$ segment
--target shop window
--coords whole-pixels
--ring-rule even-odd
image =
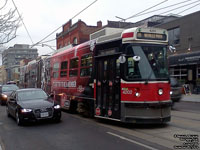
[[[171,45],[175,45],[180,44],[180,28],[178,27],[176,28],[175,28],[168,30],[169,40],[169,44]]]

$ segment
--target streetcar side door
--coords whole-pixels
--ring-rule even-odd
[[[95,58],[95,66],[96,86],[96,116],[105,117],[107,118],[118,119],[119,121],[121,112],[120,105],[121,105],[120,100],[120,64],[118,58],[120,56],[110,56],[106,57],[101,57]]]

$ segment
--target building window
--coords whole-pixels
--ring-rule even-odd
[[[73,44],[78,44],[76,36],[73,40]]]
[[[169,40],[169,44],[171,45],[175,45],[180,44],[180,28],[178,27],[176,28],[175,28],[168,30]]]

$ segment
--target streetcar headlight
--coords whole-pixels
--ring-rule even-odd
[[[159,95],[162,95],[163,93],[163,89],[159,89],[158,92]]]
[[[173,93],[173,91],[170,91],[170,95],[174,94]]]
[[[137,91],[135,94],[136,97],[139,97],[140,95],[139,91],[138,93]]]
[[[55,104],[54,109],[60,109],[61,108],[60,105],[56,105]]]

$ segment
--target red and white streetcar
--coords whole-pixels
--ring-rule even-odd
[[[77,111],[86,115],[130,123],[164,123],[170,121],[171,102],[170,97],[170,86],[167,61],[167,55],[168,35],[166,30],[154,28],[142,28],[138,27],[124,30],[124,31],[110,35],[106,35],[57,53],[50,57],[51,71],[51,91],[56,101],[58,101],[63,109],[68,109],[72,111]]]

